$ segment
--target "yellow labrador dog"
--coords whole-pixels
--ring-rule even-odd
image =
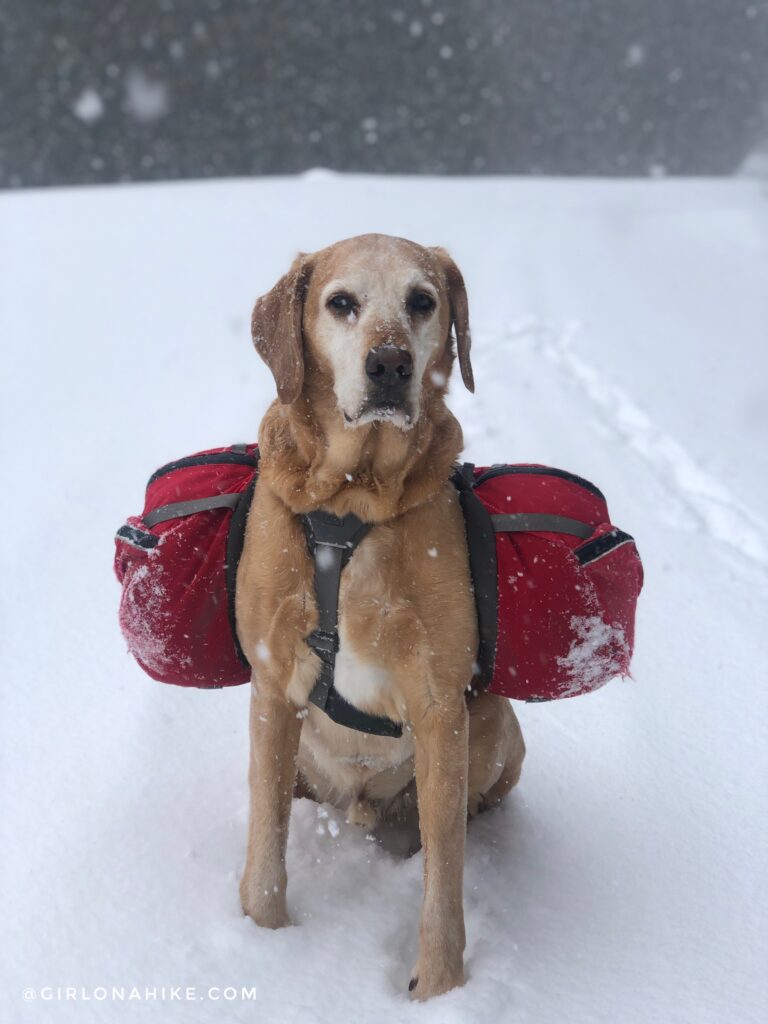
[[[456,346],[463,383],[473,391],[467,297],[461,273],[446,251],[383,235],[363,235],[298,258],[270,292],[257,301],[252,320],[253,342],[275,378],[278,394],[259,427],[260,475],[248,521],[237,583],[236,610],[240,643],[253,667],[250,727],[250,816],[246,864],[240,889],[244,911],[259,925],[275,928],[287,925],[285,853],[293,793],[332,803],[365,828],[401,811],[415,787],[424,865],[424,892],[419,931],[419,953],[409,984],[413,998],[426,999],[464,983],[463,864],[467,815],[497,803],[519,779],[524,752],[523,738],[509,701],[482,692],[468,699],[478,639],[463,516],[450,478],[463,443],[460,425],[444,403]],[[340,575],[333,683],[344,704],[397,725],[402,735],[378,735],[340,724],[309,699],[323,671],[323,657],[307,640],[318,628],[315,571],[302,517],[319,510],[333,521],[352,516],[371,526]]]

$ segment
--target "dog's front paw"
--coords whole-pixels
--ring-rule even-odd
[[[353,799],[348,807],[346,814],[346,821],[350,824],[355,825],[368,831],[372,831],[375,827],[378,821],[379,816],[375,807],[369,800],[361,799]]]
[[[418,961],[412,972],[409,988],[410,998],[414,1000],[423,1001],[444,993],[454,988],[463,986],[465,981],[463,963],[453,968],[445,966],[431,968]]]
[[[244,913],[252,919],[259,926],[272,929],[276,929],[288,926],[292,923],[287,912],[285,890],[273,885],[272,889],[260,887],[252,882],[244,876],[240,885],[240,898]]]

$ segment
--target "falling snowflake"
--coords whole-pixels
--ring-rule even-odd
[[[100,95],[93,88],[86,88],[79,96],[72,106],[72,110],[75,116],[86,123],[92,123],[100,119],[104,112],[104,104]]]

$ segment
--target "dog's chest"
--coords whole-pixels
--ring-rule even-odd
[[[335,687],[342,696],[358,707],[368,707],[391,698],[394,681],[387,649],[387,621],[398,602],[398,577],[391,559],[392,539],[381,540],[372,533],[358,548],[342,572],[339,602],[339,650],[336,657],[334,677]]]
[[[340,648],[336,658],[334,680],[337,691],[347,700],[358,707],[365,707],[389,694],[392,682],[391,675],[387,668],[378,663],[375,650],[367,650],[362,657],[355,651],[349,636],[345,631],[342,624],[340,631]]]

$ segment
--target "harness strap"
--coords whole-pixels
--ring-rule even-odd
[[[498,608],[496,538],[492,517],[474,490],[474,464],[465,462],[453,475],[452,482],[457,490],[463,515],[478,625],[479,639],[477,658],[477,676],[480,690],[486,688],[493,679],[498,633]]]
[[[307,644],[321,660],[321,672],[308,699],[339,724],[371,734],[398,737],[402,735],[402,726],[386,717],[374,715],[361,711],[339,694],[334,685],[335,660],[339,649],[338,620],[338,606],[341,572],[357,546],[371,529],[372,524],[364,523],[352,513],[342,518],[320,510],[305,514],[302,518],[315,565],[314,584],[318,615],[318,627],[306,639]]]

